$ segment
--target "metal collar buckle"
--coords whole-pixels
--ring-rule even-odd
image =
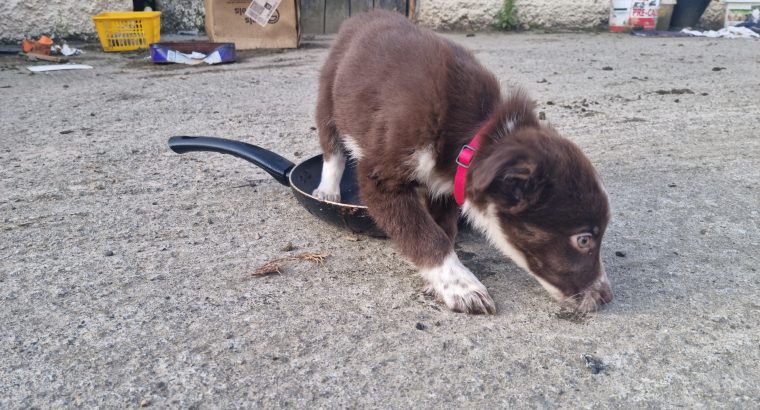
[[[473,147],[468,144],[463,146],[458,155],[456,159],[456,163],[460,166],[466,169],[468,169],[470,165],[470,162],[474,153],[478,151]],[[470,156],[465,159],[466,163],[463,163],[462,158],[463,153],[464,154],[465,150],[469,150],[471,152]]]

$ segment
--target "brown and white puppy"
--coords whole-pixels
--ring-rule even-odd
[[[521,90],[502,98],[498,81],[464,48],[415,25],[396,13],[376,11],[352,17],[344,22],[321,73],[316,119],[325,160],[320,183],[313,195],[323,200],[340,201],[339,183],[348,154],[356,162],[361,199],[376,222],[419,269],[430,291],[454,311],[473,313],[495,313],[494,301],[474,274],[460,262],[453,248],[460,211],[452,196],[458,153],[484,125],[485,139],[470,163],[462,212],[500,251],[532,275],[557,299],[587,312],[613,299],[600,256],[600,244],[609,219],[608,199],[593,167],[577,146],[537,120],[532,102]]]

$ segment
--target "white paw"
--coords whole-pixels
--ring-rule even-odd
[[[345,157],[341,152],[332,155],[329,160],[324,161],[322,169],[320,182],[318,187],[313,191],[312,195],[320,200],[325,200],[335,202],[340,202],[340,183],[345,167]]]
[[[428,284],[425,291],[435,296],[442,301],[453,311],[474,314],[496,314],[495,305],[486,288],[472,273],[469,269],[462,265],[455,253],[452,252],[441,265],[430,269],[425,269],[421,271],[422,276],[427,280]]]
[[[324,191],[319,188],[313,191],[312,195],[320,200],[324,201],[339,202],[341,198],[339,190],[336,190],[328,192]]]

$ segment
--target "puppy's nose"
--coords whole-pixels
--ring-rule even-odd
[[[606,304],[611,302],[613,299],[613,294],[609,283],[607,282],[603,282],[598,290],[598,292],[600,296],[600,300],[602,304]]]

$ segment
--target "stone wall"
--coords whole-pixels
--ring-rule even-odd
[[[518,22],[524,28],[541,28],[550,30],[573,29],[589,30],[588,29],[606,28],[609,18],[610,0],[512,0]],[[418,0],[416,19],[422,24],[440,30],[478,30],[493,26],[497,21],[496,16],[504,0]],[[707,27],[722,27],[725,5],[717,0],[712,0],[700,23]]]
[[[3,23],[0,27],[0,41],[7,42],[41,34],[52,34],[62,37],[94,37],[96,31],[90,17],[102,11],[127,11],[132,9],[132,0],[89,0],[83,1],[61,0],[0,0],[0,13],[3,17]],[[550,30],[573,29],[603,29],[607,23],[609,12],[609,0],[513,0],[517,19],[524,28],[541,28]],[[473,31],[491,28],[496,21],[496,17],[503,0],[417,0],[416,19],[423,25],[439,30],[458,30]],[[203,30],[204,9],[202,0],[158,0],[162,11],[162,31],[172,33],[181,30]],[[702,20],[703,25],[713,27],[722,25],[724,5],[717,0],[713,0]]]
[[[95,27],[91,17],[103,11],[121,11],[132,10],[132,0],[89,0],[83,1],[61,0],[6,0],[0,2],[0,14],[3,20],[0,30],[0,40],[16,40],[31,36],[37,36],[41,34],[51,34],[64,37],[93,36],[95,32]]]

